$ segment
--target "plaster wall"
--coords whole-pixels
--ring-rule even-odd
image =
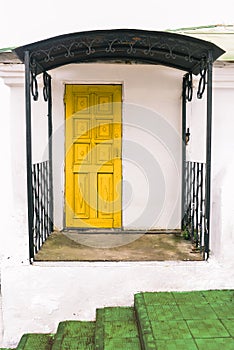
[[[27,332],[55,332],[59,322],[63,320],[94,320],[96,308],[108,306],[124,306],[133,305],[133,294],[142,291],[180,291],[199,290],[234,287],[234,274],[232,266],[219,264],[211,260],[207,262],[162,262],[126,263],[75,263],[45,264],[30,266],[8,267],[3,270],[3,305],[4,339],[3,346],[14,347],[17,343],[21,335]]]
[[[211,228],[210,241],[211,255],[215,256],[218,260],[234,261],[233,255],[234,243],[234,206],[233,202],[234,190],[233,182],[234,174],[233,158],[234,140],[233,135],[234,121],[233,117],[234,109],[234,68],[232,64],[226,65],[217,64],[214,66],[213,83],[213,107],[212,130],[212,153],[211,176]],[[191,131],[190,142],[186,148],[187,152],[187,159],[192,161],[205,162],[205,157],[206,147],[205,143],[206,135],[206,93],[201,101],[195,98],[192,102],[187,104],[187,109],[188,113],[187,124]],[[198,81],[194,78],[194,92],[195,94]]]
[[[92,64],[88,65],[71,65],[52,71],[53,95],[54,141],[53,145],[55,209],[55,226],[59,229],[63,229],[64,199],[64,88],[66,83],[97,83],[101,84],[116,83],[123,85],[123,110],[122,114],[123,124],[123,222],[124,228],[146,228],[150,227],[165,228],[177,228],[180,222],[180,162],[181,88],[182,72],[157,66],[115,65]],[[1,174],[3,229],[1,236],[1,256],[10,261],[20,261],[24,263],[28,261],[27,199],[26,170],[26,164],[24,86],[24,66],[18,65],[4,65],[0,66],[1,84],[1,96],[2,100],[0,108],[1,113],[2,133],[1,143],[3,152],[1,153],[4,170]],[[39,79],[39,101],[31,101],[32,107],[32,154],[33,162],[37,162],[47,159],[47,105],[43,100],[41,79]]]
[[[28,251],[27,226],[27,207],[26,174],[25,169],[26,169],[25,124],[23,79],[24,75],[23,66],[13,65],[8,67],[0,67],[1,75],[4,79],[5,85],[1,85],[1,102],[0,106],[1,122],[1,135],[0,139],[1,147],[1,162],[2,166],[0,186],[1,186],[1,204],[0,202],[1,212],[0,255],[4,259],[14,262],[18,261],[27,260]]]
[[[26,192],[25,124],[23,78],[23,71],[19,69],[17,74],[10,71],[8,66],[7,83],[10,89],[4,85],[5,97],[0,106],[2,115],[7,116],[1,120],[3,127],[1,145],[4,150],[1,154],[6,166],[1,178],[1,189],[4,194],[2,229],[0,234],[1,240],[2,268],[2,329],[3,342],[0,346],[14,347],[24,332],[54,332],[59,322],[66,319],[94,319],[96,307],[119,305],[132,305],[134,293],[141,291],[184,290],[234,288],[233,261],[234,238],[233,189],[234,167],[231,160],[234,143],[232,136],[233,120],[234,69],[230,67],[222,68],[216,67],[214,79],[214,107],[213,130],[211,238],[211,258],[207,262],[92,263],[50,263],[28,265],[28,248]],[[170,70],[162,70],[157,66],[153,72],[150,67],[139,77],[135,70],[140,67],[129,67],[129,77],[134,93],[127,89],[126,79],[124,90],[124,99],[135,105],[139,101],[133,97],[142,95],[142,87],[137,85],[138,79],[145,82],[144,96],[145,106],[166,116],[166,121],[178,131],[180,127],[180,119],[173,116],[180,107],[180,79]],[[101,82],[101,73],[95,66],[83,76],[79,66],[76,72],[73,66],[53,72],[55,131],[64,138],[63,126],[64,108],[62,99],[65,83],[94,82],[94,73],[96,81]],[[54,148],[54,167],[58,177],[55,182],[58,195],[56,202],[57,221],[62,210],[63,170],[61,163],[63,147],[55,141]],[[144,146],[148,153],[152,151],[152,145],[159,145],[151,135],[147,132],[129,126],[124,128],[124,135]],[[46,141],[45,134],[41,136],[39,127],[34,127],[35,133],[43,142],[38,142],[38,155],[33,156],[38,160],[44,153]],[[117,70],[110,73],[110,79],[106,76],[103,82],[121,82],[123,73],[120,66]],[[124,172],[134,175],[134,171],[125,159]],[[154,88],[146,89],[150,81],[158,81]],[[190,146],[194,153],[197,149],[192,138]],[[124,111],[123,118],[128,121],[132,117]],[[202,152],[198,151],[196,160],[202,159]],[[195,115],[193,119],[193,130],[197,127]],[[172,90],[171,94],[163,95],[167,89]],[[43,106],[38,109],[44,113]],[[38,120],[33,122],[45,123]],[[167,83],[163,83],[163,77]],[[169,164],[165,161],[165,167]],[[150,113],[148,119],[152,118]]]
[[[212,175],[213,180],[212,199],[212,215],[211,228],[212,232],[211,241],[212,252],[218,259],[234,263],[234,205],[233,201],[234,195],[234,187],[233,183],[234,175],[234,160],[233,156],[234,142],[233,134],[234,124],[234,67],[230,64],[230,68],[226,67],[220,67],[215,69],[214,76],[214,107],[213,130],[213,138],[214,140],[212,150],[213,154]]]

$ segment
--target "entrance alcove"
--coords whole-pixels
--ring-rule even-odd
[[[88,249],[93,246],[97,249],[103,249],[117,247],[127,248],[130,241],[141,246],[141,240],[150,241],[142,260],[161,260],[148,254],[147,249],[155,247],[154,251],[160,251],[156,237],[160,241],[166,231],[164,246],[188,246],[188,242],[182,240],[181,234],[192,241],[194,251],[198,252],[200,258],[209,258],[210,185],[212,98],[212,64],[223,52],[219,47],[209,42],[174,33],[124,29],[119,29],[68,34],[16,48],[15,52],[25,65],[28,204],[29,242],[30,260],[56,260],[52,253],[53,245],[57,240],[59,249],[72,242],[73,246],[80,243]],[[190,135],[186,122],[187,106],[193,99],[193,77],[198,75],[198,85],[197,98],[201,99],[206,89],[206,141],[205,162],[198,162],[194,159],[186,161],[186,144]],[[130,184],[134,182],[134,175],[129,182],[134,171],[134,159],[129,161],[123,156],[131,149],[133,158],[142,152],[142,166],[138,164],[143,178],[145,173],[150,186],[144,203],[150,212],[142,220],[150,220],[147,225],[136,219],[137,224],[131,226],[123,209],[123,198],[127,198],[125,188],[120,185],[116,196],[117,184],[126,179]],[[32,98],[35,102],[41,94],[47,104],[48,126],[48,158],[34,164],[32,147],[34,136],[32,132]],[[154,160],[158,162],[154,149],[148,149],[146,155],[142,150],[142,143],[146,146],[147,142],[154,134],[158,127],[160,133],[155,135],[168,153],[175,154],[175,167],[178,171],[174,189],[178,190],[178,180],[180,195],[176,197],[172,182],[165,185],[166,175],[159,176],[164,166],[170,174],[170,169],[162,157],[158,172],[152,172],[156,167],[152,166]],[[76,118],[78,125],[92,125],[74,141],[74,131],[71,130],[72,140],[77,144],[78,159],[83,151],[82,170],[77,170],[81,164],[67,163],[67,150],[64,146],[68,124],[64,123],[66,113],[73,123]],[[165,205],[172,210],[161,226],[150,222],[155,212]],[[137,109],[144,107],[148,115],[142,120],[135,119],[129,127],[127,108],[131,109],[133,105]],[[88,108],[76,107],[69,107],[66,90],[70,85],[73,89],[70,97],[89,101]],[[134,187],[136,203],[132,215],[137,212],[137,204],[143,207],[141,199],[147,191],[138,180],[138,188]],[[134,127],[139,130],[145,128],[150,136],[144,140],[139,132],[137,143],[127,140]],[[58,147],[66,169],[65,176],[62,172],[62,161],[58,162],[56,133],[63,135]],[[116,101],[107,89],[108,86],[121,86],[121,94]],[[97,149],[101,145],[110,151],[109,158],[100,163],[100,156]],[[166,205],[161,198],[157,203],[158,194],[163,187],[165,192],[171,189],[172,197],[167,197]],[[65,184],[72,167],[73,173],[84,179],[78,184],[73,180]],[[112,209],[108,211],[102,209],[94,211],[95,205],[102,203],[105,196],[105,201]],[[83,212],[75,210],[77,198],[88,207]],[[71,221],[67,219],[67,193],[70,193]],[[113,111],[119,107],[120,119],[110,123],[110,114],[117,115]],[[140,260],[139,246],[134,253],[129,260]],[[85,260],[106,260],[106,256],[90,258],[87,250]],[[104,110],[100,111],[100,103],[94,102],[96,97],[104,100]],[[47,258],[39,258],[46,246],[49,246]],[[178,259],[192,260],[191,246],[189,242],[189,255]],[[86,188],[83,194],[89,193],[89,201],[80,194],[82,186]],[[70,252],[66,258],[63,254],[58,260],[77,260],[71,257]],[[43,75],[43,89],[38,88],[38,78]],[[56,225],[63,233],[52,233]],[[149,197],[153,194],[154,184],[156,189],[154,201]],[[117,197],[122,207],[115,209]],[[182,94],[178,79],[180,74],[182,82]],[[151,113],[154,113],[155,123],[150,121]],[[111,106],[109,117],[105,106]],[[119,217],[115,224],[114,216],[117,212]],[[113,130],[113,135],[107,133],[106,129]],[[114,254],[110,260],[119,260]],[[95,164],[90,161],[93,156],[96,160]],[[173,131],[177,134],[173,143]],[[75,150],[70,157],[74,161]],[[117,183],[114,174],[119,173]],[[176,206],[175,218],[172,209]],[[171,258],[165,257],[161,256],[163,261]],[[106,102],[109,95],[112,102]],[[87,211],[91,216],[87,220]],[[175,221],[171,227],[170,220]],[[81,91],[75,92],[78,86]],[[78,186],[77,193],[74,186]],[[140,178],[136,171],[136,177]]]

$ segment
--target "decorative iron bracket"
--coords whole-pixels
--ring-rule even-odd
[[[34,101],[38,101],[39,95],[38,87],[37,74],[37,66],[35,62],[35,60],[31,65],[31,86],[30,84],[31,89],[31,93]],[[50,75],[46,72],[44,72],[43,75],[43,93],[44,101],[47,102],[49,98],[50,80],[51,79]]]
[[[44,101],[47,102],[49,97],[50,81],[51,78],[50,77],[48,73],[44,72],[43,75],[43,85],[44,83],[43,89],[43,93]]]
[[[205,89],[207,82],[206,76],[207,74],[207,60],[203,59],[200,63],[200,77],[198,86],[197,97],[198,99],[202,99]]]
[[[37,74],[36,69],[36,65],[31,71],[31,93],[33,97],[33,100],[36,101],[37,101],[39,96],[38,89]]]
[[[193,93],[193,80],[192,73],[190,72],[185,75],[185,92],[186,100],[190,102],[192,101]]]

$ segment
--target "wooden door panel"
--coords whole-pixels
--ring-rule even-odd
[[[82,173],[78,174],[74,174],[74,216],[77,218],[83,218],[88,219],[90,216],[90,210],[89,212],[90,207],[88,203],[90,202],[89,198],[90,192],[89,194],[90,184],[90,174],[88,173]]]
[[[111,173],[98,173],[98,179],[97,183],[98,189],[98,217],[101,218],[113,218],[113,174]]]
[[[121,151],[121,136],[122,132],[121,115],[122,108],[121,103],[122,98],[121,85],[67,85],[65,97],[66,109],[66,148],[65,171],[65,201],[66,223],[66,227],[121,227],[122,223],[121,216],[121,178],[122,174]]]

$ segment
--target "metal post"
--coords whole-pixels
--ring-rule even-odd
[[[185,180],[186,168],[186,146],[185,148],[186,142],[186,80],[187,80],[186,76],[183,77],[182,92],[182,176],[181,197],[181,228],[183,231],[185,224],[184,220],[185,212],[185,206],[186,186]]]
[[[33,198],[32,175],[32,153],[31,130],[31,88],[30,65],[30,60],[29,51],[25,51],[25,96],[26,118],[26,151],[27,173],[27,190],[28,212],[28,219],[29,241],[29,251],[30,263],[34,257],[34,253],[33,230]]]
[[[210,204],[211,194],[210,196],[211,190],[211,148],[212,126],[212,70],[213,60],[212,53],[213,52],[209,51],[207,66],[207,124],[206,129],[207,127],[206,136],[206,184],[205,182],[206,190],[206,201],[205,208],[206,226],[204,234],[204,240],[206,260],[209,256],[209,245],[210,223]]]
[[[52,76],[48,75],[48,141],[49,171],[49,232],[53,232],[54,226],[53,221],[54,223],[54,207],[53,200],[54,202],[53,195],[53,166],[52,145],[52,135],[53,131],[52,120],[52,102],[51,81],[51,77]]]

